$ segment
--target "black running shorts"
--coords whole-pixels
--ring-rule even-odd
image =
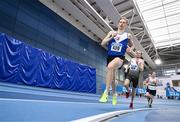
[[[154,95],[152,96],[156,96],[156,90],[151,90],[147,87],[146,91],[150,93],[148,94]]]
[[[107,60],[107,66],[114,58],[118,57],[124,61],[125,60],[125,56],[112,56],[108,55]]]
[[[139,77],[128,75],[130,74],[127,74],[126,79],[127,79],[131,82],[130,83],[132,82],[133,88],[137,88]]]

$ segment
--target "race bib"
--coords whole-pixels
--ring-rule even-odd
[[[133,64],[133,62],[130,66],[130,69],[133,70],[137,70],[138,68],[137,64]]]
[[[116,43],[112,43],[111,47],[111,51],[120,52],[121,52],[122,46],[122,44]]]

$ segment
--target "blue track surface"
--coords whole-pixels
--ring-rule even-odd
[[[85,94],[72,92],[68,92],[56,90],[52,90],[43,88],[35,88],[31,87],[5,84],[0,84],[0,121],[70,121],[90,116],[109,112],[114,111],[123,110],[127,110],[129,105],[129,99],[125,99],[124,97],[118,97],[118,106],[112,106],[110,102],[105,104],[98,103],[99,95],[89,94]],[[129,121],[143,122],[156,121],[163,121],[167,120],[178,121],[180,120],[179,116],[180,110],[180,101],[176,100],[164,100],[156,99],[154,101],[153,108],[159,108],[156,110],[152,110],[135,112],[121,115],[119,117],[111,119],[111,121],[127,121],[127,117]],[[134,106],[136,108],[144,108],[147,103],[145,98],[136,98]]]
[[[118,117],[111,119],[111,122],[119,122],[121,121],[126,122],[124,121],[129,122],[135,122],[133,121],[140,122],[179,122],[180,120],[179,111],[180,113],[180,108],[173,108],[172,107],[168,108],[159,110],[155,110],[143,111],[135,112],[122,115],[121,115]]]

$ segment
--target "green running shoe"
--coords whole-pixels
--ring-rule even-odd
[[[115,95],[113,95],[112,101],[112,105],[116,105],[117,103],[117,96]]]
[[[99,100],[99,102],[104,103],[106,103],[108,100],[108,95],[104,92]]]

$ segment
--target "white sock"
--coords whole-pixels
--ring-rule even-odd
[[[106,88],[104,92],[105,93],[108,95]]]

